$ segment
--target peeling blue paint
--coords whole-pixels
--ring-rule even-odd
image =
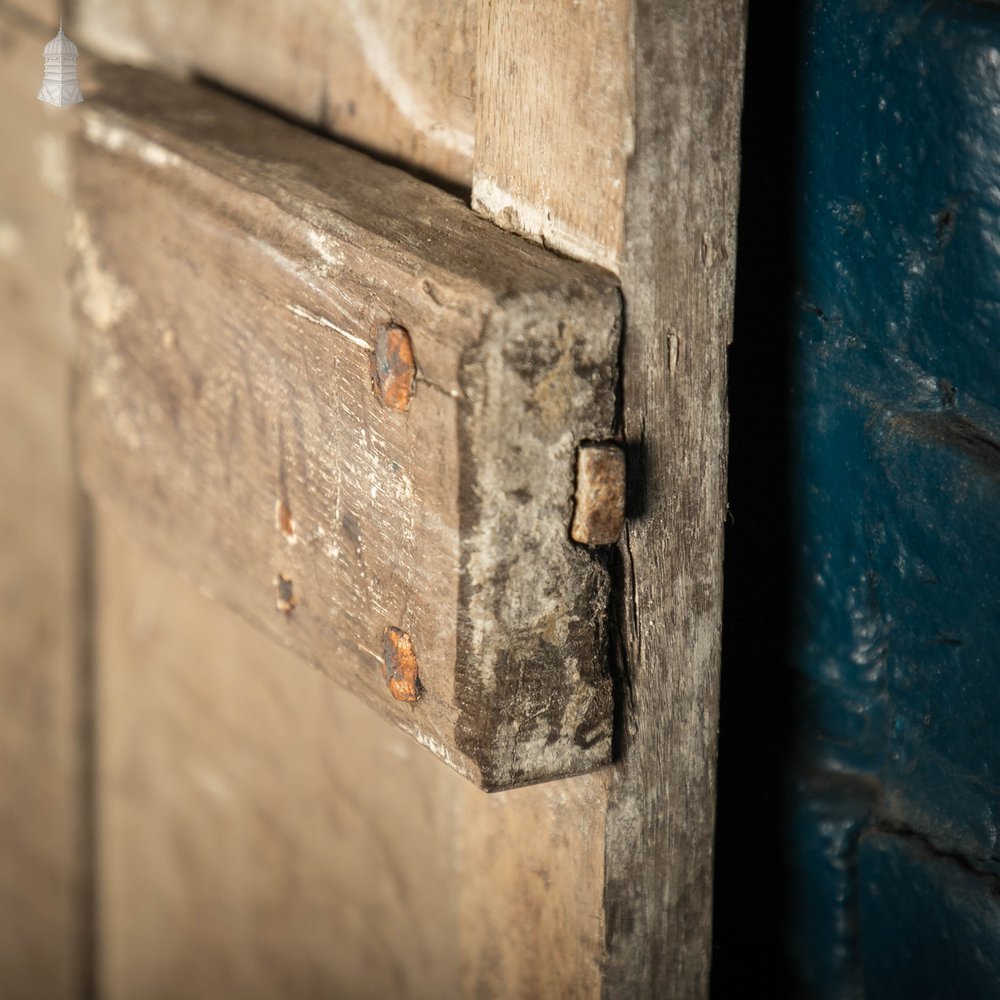
[[[782,428],[787,435],[785,483],[768,485],[788,524],[775,526],[773,545],[789,578],[774,651],[796,696],[774,732],[787,731],[781,754],[788,781],[778,800],[794,990],[814,998],[1000,996],[1000,929],[996,874],[1000,874],[1000,3],[948,0],[804,0],[799,8],[791,140],[796,158],[790,182],[790,334],[785,342]],[[740,570],[740,553],[755,551],[740,517],[765,508],[742,496],[739,476],[753,450],[775,445],[741,439],[738,424],[755,412],[739,386],[749,354],[738,338],[760,335],[761,308],[748,290],[732,359],[735,459],[729,573]],[[727,675],[747,652],[731,647],[724,657],[720,815],[726,818]],[[945,974],[925,979],[903,965],[929,969],[932,943]],[[759,256],[766,234],[741,234],[742,268],[749,241]],[[747,591],[727,584],[727,615]],[[741,224],[762,224],[745,203]],[[733,644],[752,633],[733,627]],[[751,4],[751,67],[756,12]]]
[[[796,569],[798,611],[790,655],[806,691],[801,768],[877,784],[877,821],[911,831],[939,849],[989,866],[1000,862],[1000,661],[997,626],[1000,616],[1000,7],[980,3],[814,2],[809,4],[801,98],[800,210],[791,410],[793,464],[802,487],[791,503],[795,537],[802,539]],[[893,928],[871,919],[860,925],[859,953],[849,955],[831,932],[828,949],[841,955],[840,973],[814,974],[805,960],[816,951],[816,932],[799,937],[802,979],[821,995],[852,996],[859,966],[864,974]],[[873,913],[876,900],[904,891],[903,868],[869,861],[865,897]],[[817,905],[848,908],[857,894],[845,891],[840,902],[821,892],[830,862],[818,859],[802,876],[816,887]],[[869,996],[916,996],[885,987],[890,980],[882,961],[866,979]],[[982,969],[1000,967],[1000,927],[983,928],[979,947],[991,952]],[[975,920],[969,893],[990,896],[992,884],[969,877],[959,893]],[[926,890],[928,905],[946,910],[957,905],[954,885],[948,894]],[[969,995],[996,995],[1000,984],[968,981]],[[844,871],[855,867],[850,855],[839,860]],[[829,854],[856,848],[830,843]],[[839,924],[858,923],[845,912]]]

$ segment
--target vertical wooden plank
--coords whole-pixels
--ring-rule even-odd
[[[594,779],[572,779],[490,796],[482,793],[353,697],[176,577],[101,520],[98,563],[101,744],[102,993],[113,998],[174,996],[183,982],[183,995],[310,1000],[315,997],[594,996],[599,990],[598,964],[603,934],[600,905],[603,813],[593,807]]]
[[[647,962],[635,995],[703,996],[707,991],[710,965],[712,874],[722,601],[722,549],[726,499],[725,469],[727,445],[726,350],[731,337],[745,18],[745,0],[691,4],[681,0],[635,0],[635,150],[626,179],[625,238],[621,272],[629,324],[623,358],[624,429],[635,457],[632,480],[642,512],[629,524],[624,549],[627,589],[626,623],[631,725],[626,727],[623,760],[612,781],[608,802],[607,879],[609,962],[606,987],[610,993],[632,981],[641,962]]]
[[[632,148],[629,0],[599,0],[586,4],[563,2],[539,4],[502,0],[483,0],[480,5],[477,58],[476,145],[472,206],[504,228],[518,232],[566,254],[616,269],[622,249],[626,167]]]
[[[527,5],[517,0],[488,0],[479,11],[478,120],[473,202],[502,225],[553,243],[548,227],[564,205],[597,205],[596,215],[572,226],[591,241],[560,238],[559,248],[611,266],[621,275],[627,321],[623,358],[624,427],[630,453],[630,519],[621,552],[626,597],[622,624],[627,655],[620,757],[607,786],[604,887],[607,951],[602,983],[605,995],[703,997],[708,987],[726,442],[726,347],[731,331],[745,0],[720,0],[694,5],[675,0],[637,0],[618,6],[599,33],[565,31],[556,43],[527,17]],[[548,82],[576,72],[565,67],[626,47],[629,78],[617,102],[604,107],[599,135],[629,138],[630,154],[611,178],[597,178],[578,148],[581,127],[597,128],[592,117],[600,99],[563,103],[548,99]],[[582,18],[568,0],[546,15],[556,21]],[[622,192],[617,198],[594,199],[594,185]],[[534,67],[530,76],[509,70],[517,65]],[[547,148],[539,157],[525,135]]]
[[[0,86],[6,106],[0,121],[0,406],[0,547],[4,559],[0,592],[0,970],[0,994],[7,1000],[74,997],[86,990],[88,952],[84,863],[86,827],[83,809],[87,776],[81,751],[85,628],[83,623],[82,506],[76,483],[70,426],[71,350],[64,242],[68,219],[67,113],[34,100],[42,75],[42,48],[53,30],[9,9],[0,9]]]
[[[450,991],[449,996],[498,998],[595,997],[600,994],[605,925],[602,908],[604,849],[604,783],[601,775],[590,774],[489,796],[465,795],[461,801],[461,867],[455,888],[461,895],[462,965],[460,985]]]
[[[454,842],[455,811],[433,808],[439,798],[466,783],[379,717],[227,610],[204,597],[100,520],[98,651],[101,717],[100,767],[102,992],[109,998],[174,996],[183,982],[183,995],[304,998],[320,996],[443,996],[457,975],[451,853],[438,847]]]
[[[142,583],[157,579],[156,566],[143,556],[117,576],[118,557],[105,559],[102,576],[102,670],[108,678],[107,715],[131,726],[117,736],[108,729],[102,812],[110,835],[101,856],[109,867],[104,926],[109,995],[133,995],[181,969],[215,990],[246,987],[252,995],[306,995],[318,985],[358,986],[361,966],[376,969],[376,986],[391,981],[400,996],[440,988],[459,962],[462,987],[486,995],[700,995],[707,984],[716,673],[724,437],[724,353],[731,283],[736,129],[741,64],[742,7],[720,1],[694,12],[675,4],[638,4],[604,26],[611,52],[625,45],[624,120],[612,120],[625,163],[635,129],[635,157],[622,173],[618,213],[599,223],[585,214],[565,231],[585,235],[561,247],[616,268],[625,279],[632,338],[626,347],[626,428],[633,443],[633,473],[645,454],[645,518],[633,521],[623,555],[637,582],[626,617],[635,717],[625,729],[625,757],[613,777],[587,777],[485,799],[473,790],[416,779],[444,826],[414,822],[415,807],[395,812],[395,785],[353,753],[361,732],[330,710],[309,716],[312,691],[296,688],[272,715],[273,680],[244,696],[231,678],[211,679],[200,650],[225,631],[210,608],[188,590],[181,615],[169,593],[145,602],[154,638],[138,643],[133,633]],[[523,117],[563,153],[521,183],[518,208],[498,221],[557,246],[560,238],[544,232],[549,210],[540,191],[558,192],[571,217],[573,177],[596,174],[578,161],[579,127],[560,128],[546,116],[573,117],[586,104],[578,99],[552,109],[544,73],[538,73],[538,96],[491,112],[499,130]],[[302,745],[303,732],[329,723],[329,747],[265,780],[248,769],[223,824],[197,802],[192,776],[171,769],[177,752],[221,713],[221,744],[209,756],[228,771],[247,753],[255,763]],[[386,852],[364,853],[367,828],[386,824],[442,851],[427,863],[448,896],[409,891],[365,908],[366,872],[379,871]],[[363,791],[353,846],[303,832],[301,816],[338,783],[300,774],[334,757],[343,763],[346,807]],[[361,946],[367,926],[384,942],[386,925],[427,947],[419,977]],[[274,656],[253,636],[224,640],[213,672]],[[312,918],[329,939],[347,922],[349,949],[323,956],[317,939],[298,933]],[[131,685],[168,681],[182,688],[178,696],[135,699]],[[237,864],[217,843],[236,843],[248,859],[271,840],[267,865]],[[502,77],[484,92],[480,114],[505,97]],[[161,873],[133,862],[144,837]],[[486,159],[476,174],[480,206],[490,207],[481,178],[492,178]],[[227,722],[227,698],[257,727]],[[136,897],[151,908],[145,923],[127,918]],[[348,885],[335,912],[326,898],[330,885]],[[410,925],[424,921],[443,929],[433,942]],[[129,804],[127,798],[152,780],[152,799]],[[567,34],[574,44],[604,46],[605,38]],[[339,831],[337,813],[328,810],[317,828]],[[575,196],[583,204],[607,206],[587,188]],[[516,44],[530,46],[545,33],[521,31]],[[481,46],[503,42],[486,21]],[[548,58],[555,66],[568,58],[565,44]],[[531,940],[538,914],[544,914],[544,935]],[[657,224],[666,247],[647,242]],[[154,664],[145,680],[134,664]],[[246,969],[262,972],[256,987]]]

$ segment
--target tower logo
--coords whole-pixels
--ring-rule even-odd
[[[38,100],[60,107],[82,102],[84,99],[79,86],[77,75],[78,47],[64,34],[61,21],[59,33],[44,46],[44,79],[37,96]]]

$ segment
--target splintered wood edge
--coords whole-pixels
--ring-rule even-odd
[[[414,700],[406,718],[380,703],[379,710],[485,789],[497,790],[594,769],[610,761],[613,711],[608,661],[607,609],[611,577],[604,557],[577,546],[569,538],[576,449],[582,440],[609,436],[615,421],[620,302],[614,279],[595,268],[556,258],[480,220],[456,200],[389,167],[247,108],[232,99],[132,70],[102,68],[102,93],[86,108],[85,139],[114,154],[125,154],[148,166],[187,162],[243,190],[254,190],[313,228],[327,246],[338,239],[363,240],[374,259],[390,259],[393,267],[433,276],[438,292],[459,302],[482,302],[481,339],[446,331],[437,337],[435,354],[452,354],[457,388],[446,393],[456,406],[461,460],[459,511],[461,555],[452,737],[420,728],[424,700]],[[292,173],[268,156],[277,142],[284,159],[300,157]],[[103,485],[91,477],[90,486],[99,496]]]

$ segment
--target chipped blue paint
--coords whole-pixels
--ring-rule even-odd
[[[892,963],[877,956],[909,954],[891,935],[913,933],[918,922],[887,924],[877,902],[908,891],[914,867],[867,858],[864,920],[856,913],[857,837],[830,836],[830,823],[803,827],[801,816],[839,816],[835,829],[883,828],[906,831],[940,853],[957,855],[985,872],[1000,865],[1000,333],[1000,8],[995,4],[810,0],[807,5],[800,113],[796,286],[791,389],[792,463],[799,488],[792,499],[792,536],[799,542],[794,558],[794,636],[788,653],[803,686],[799,771],[812,777],[797,801],[792,839],[801,884],[796,952],[800,979],[813,996],[860,996],[859,972],[870,996],[915,996],[892,988]],[[971,897],[994,892],[985,874],[936,894],[931,881],[922,888],[926,905],[963,909],[963,920],[991,919],[975,930],[982,970],[1000,968],[1000,924]],[[970,969],[962,995],[998,995],[1000,983],[981,983]],[[867,817],[867,796],[844,791],[876,788],[874,815]],[[831,871],[841,874],[843,890],[830,892]],[[809,911],[813,905],[831,910],[823,919]]]

